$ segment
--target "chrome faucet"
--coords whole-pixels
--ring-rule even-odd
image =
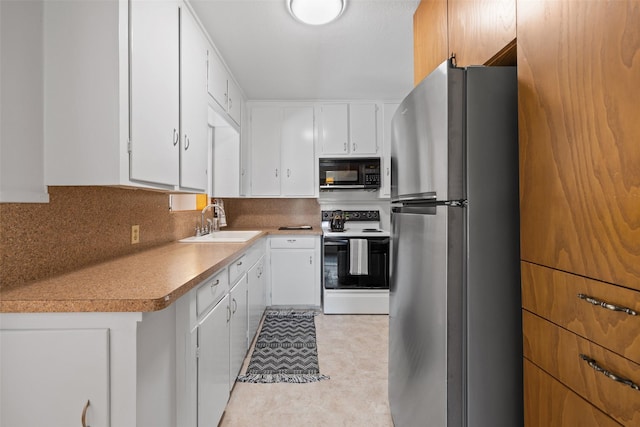
[[[201,214],[201,234],[207,234],[210,232],[219,231],[220,228],[219,224],[219,220],[221,217],[221,211],[223,216],[225,214],[224,209],[217,201],[208,205],[203,208]],[[211,208],[214,215],[213,220],[207,219],[207,221],[211,224],[208,228],[205,224],[205,215],[206,211]],[[214,217],[217,212],[217,218]]]

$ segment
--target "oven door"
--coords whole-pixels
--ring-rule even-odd
[[[324,262],[323,266],[324,284],[325,289],[389,289],[389,237],[366,238],[367,247],[366,252],[367,260],[366,264],[367,268],[363,270],[364,274],[352,274],[351,243],[349,238],[324,238]]]

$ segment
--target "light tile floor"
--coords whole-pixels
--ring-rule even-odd
[[[387,388],[388,340],[388,315],[327,315],[319,314],[315,319],[320,372],[332,378],[318,383],[296,384],[262,384],[236,383],[220,427],[289,427],[298,426],[393,427],[389,410]],[[246,370],[251,350],[242,371]]]

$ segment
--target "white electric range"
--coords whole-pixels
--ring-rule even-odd
[[[323,309],[325,314],[388,314],[389,306],[389,254],[390,232],[380,229],[380,213],[375,210],[342,211],[345,219],[343,231],[333,231],[330,226],[334,211],[322,211],[323,245]]]

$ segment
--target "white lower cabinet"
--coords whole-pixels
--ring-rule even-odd
[[[161,311],[149,313],[0,313],[0,426],[50,426],[55,427],[80,426],[83,416],[87,427],[137,426],[172,427],[176,425],[175,342],[175,309],[171,306]]]
[[[222,416],[229,398],[229,394],[241,368],[248,349],[248,342],[256,332],[248,333],[249,312],[248,308],[249,276],[257,268],[265,253],[264,239],[257,242],[243,254],[178,300],[176,304],[176,346],[177,386],[176,391],[177,413],[177,425],[187,427],[217,426]]]
[[[0,420],[0,426],[41,426],[62,427],[78,425],[81,418],[88,425],[96,427],[109,426],[110,409],[109,404],[109,329],[74,329],[42,330],[4,330],[0,331]]]
[[[255,336],[263,313],[266,307],[266,277],[264,273],[264,256],[262,256],[249,270],[247,274],[248,294],[248,302],[249,318],[248,322],[249,330],[249,338]]]
[[[321,276],[320,261],[320,238],[313,236],[306,237],[296,236],[279,236],[270,238],[270,272],[271,294],[271,305],[278,306],[295,306],[299,305],[310,306],[320,306],[320,280]]]
[[[231,318],[230,325],[230,343],[229,347],[230,357],[230,367],[228,381],[228,385],[229,391],[233,386],[241,368],[248,349],[248,320],[247,297],[247,275],[243,274],[233,287],[230,293]]]
[[[229,296],[227,295],[208,313],[197,328],[197,423],[198,427],[207,426],[215,427],[222,416],[229,397],[229,375],[230,357],[229,346],[224,344],[229,342],[230,336],[230,316]]]

